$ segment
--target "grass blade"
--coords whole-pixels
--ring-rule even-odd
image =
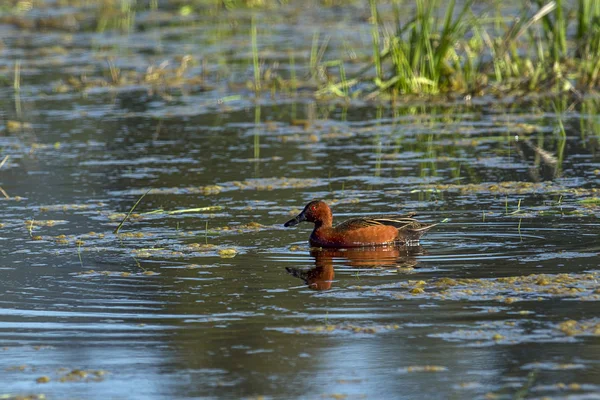
[[[152,189],[152,188],[145,193],[141,196],[129,211],[128,213],[118,226],[113,232],[114,234],[118,234],[121,228],[125,222],[130,216],[141,201]]]

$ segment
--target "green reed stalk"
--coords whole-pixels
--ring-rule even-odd
[[[556,13],[556,21],[555,26],[556,26],[554,34],[556,38],[557,44],[556,44],[558,53],[556,59],[562,58],[567,56],[567,26],[568,22],[564,14],[563,0],[556,0],[557,4]]]
[[[373,53],[373,58],[376,70],[376,76],[379,81],[383,80],[383,72],[381,62],[380,40],[379,29],[379,21],[376,0],[369,0],[371,12],[371,22],[372,26],[371,30]]]
[[[257,37],[257,28],[255,19],[255,15],[253,15],[251,21],[251,36],[252,50],[254,71],[255,91],[258,93],[261,89],[261,85],[260,70],[258,54]]]
[[[600,3],[596,0],[579,0],[579,5],[577,11],[577,28],[575,36],[577,40],[577,55],[582,59],[583,63],[581,70],[583,75],[582,79],[589,88],[597,85],[600,72],[600,27],[597,21],[600,20]]]
[[[555,178],[561,176],[562,174],[562,166],[564,159],[564,152],[566,145],[566,134],[565,137],[561,137],[558,141],[557,145],[557,160],[556,167],[554,175]]]
[[[347,80],[344,66],[343,61],[340,60],[338,68],[339,68],[341,82],[342,86],[342,90],[344,97],[348,97],[349,92],[349,88]]]
[[[311,76],[313,79],[316,78],[317,74],[318,52],[319,33],[315,32],[313,35],[310,56],[309,67],[310,65]]]
[[[14,72],[13,87],[15,91],[16,92],[20,91],[21,79],[21,75],[20,71],[21,67],[21,61],[16,59],[14,67]]]
[[[34,219],[32,219],[29,224],[28,229],[29,235],[31,239],[33,236]]]
[[[130,216],[141,201],[152,189],[152,188],[145,193],[141,196],[129,211],[128,213],[118,226],[113,232],[114,234],[118,234],[120,229]]]
[[[536,0],[536,4],[540,7],[540,12],[545,9],[553,12],[546,12],[541,19],[542,23],[542,33],[549,48],[551,58],[553,62],[557,62],[567,55],[567,43],[566,39],[567,25],[567,20],[565,17],[563,4],[562,0],[556,0],[549,2],[542,0]]]
[[[120,70],[115,64],[112,58],[113,57],[107,57],[106,61],[109,67],[110,77],[111,77],[111,81],[114,85],[118,85],[121,80],[120,75]]]
[[[0,163],[0,170],[3,167],[10,157],[10,155],[6,155],[2,160]]]
[[[522,400],[527,398],[531,392],[531,388],[533,387],[536,380],[538,374],[538,370],[533,370],[527,375],[527,380],[516,392],[513,396],[513,400]]]
[[[291,48],[288,53],[289,53],[290,80],[290,84],[292,89],[294,93],[297,93],[297,79],[296,72],[295,57],[294,52]]]
[[[141,264],[136,257],[132,256],[132,257],[134,260],[136,264],[136,266],[144,272],[147,272],[147,268],[146,270]]]
[[[559,104],[558,106],[556,102],[552,102],[552,104],[554,111],[556,115],[557,129],[558,127],[557,131],[561,139],[566,139],[566,132],[563,121],[563,117],[562,113],[559,109]]]
[[[135,0],[121,0],[121,15],[120,26],[122,31],[127,33],[131,33],[133,31],[135,22],[135,8],[131,6],[133,2],[135,7]]]
[[[17,116],[21,116],[22,112],[21,101],[20,97],[21,81],[21,60],[16,60],[14,67],[14,78],[13,83],[14,93],[15,109]]]

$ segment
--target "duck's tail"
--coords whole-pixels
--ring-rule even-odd
[[[416,222],[418,223],[408,224],[401,228],[399,228],[398,238],[399,242],[401,242],[407,245],[418,245],[421,237],[432,228],[439,224],[424,224]]]

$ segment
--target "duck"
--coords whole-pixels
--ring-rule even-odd
[[[418,245],[421,236],[438,224],[424,224],[413,218],[417,213],[412,213],[401,215],[393,215],[377,217],[358,217],[347,220],[333,227],[333,215],[330,207],[322,200],[313,200],[306,205],[302,212],[284,224],[284,228],[295,226],[302,222],[314,222],[314,228],[309,238],[310,245],[314,247],[331,248],[348,248],[374,246],[399,245]]]

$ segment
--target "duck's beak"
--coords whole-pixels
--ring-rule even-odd
[[[305,218],[304,212],[303,212],[299,214],[299,215],[292,219],[288,221],[284,224],[284,227],[287,227],[294,226],[300,223],[301,222],[306,221],[306,216]]]

